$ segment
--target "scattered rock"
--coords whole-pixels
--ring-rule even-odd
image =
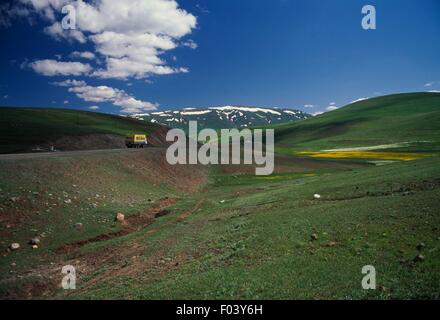
[[[69,204],[73,203],[72,202],[72,200],[71,199],[68,199],[64,200],[64,203]]]
[[[319,194],[314,194],[314,196],[313,196],[315,200],[321,199],[321,195]]]
[[[121,222],[121,223],[125,221],[125,217],[124,214],[120,213],[117,213],[116,217],[116,221]]]
[[[13,243],[10,245],[10,249],[13,251],[18,250],[20,248],[20,244],[18,243]]]
[[[12,197],[9,199],[10,201],[16,203],[14,202],[18,201],[18,197]]]
[[[425,248],[425,244],[423,243],[419,243],[421,244],[418,244],[416,248],[417,248],[418,251],[423,251],[421,250]]]
[[[311,240],[314,241],[318,240],[318,235],[316,233],[312,233],[314,234],[311,234]]]
[[[39,237],[36,237],[32,238],[29,242],[29,244],[33,245],[37,245],[40,244],[41,241]]]
[[[38,245],[32,245],[33,250],[34,249],[38,249]]]
[[[83,224],[81,223],[77,223],[74,225],[75,229],[80,230],[83,228]]]
[[[420,262],[426,259],[425,258],[423,255],[420,254],[414,258],[414,262]]]
[[[225,203],[225,200],[221,200],[220,203]]]
[[[327,245],[326,243],[326,247],[335,247],[337,243],[333,241],[329,242]]]

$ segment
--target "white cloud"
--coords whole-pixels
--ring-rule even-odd
[[[64,6],[69,3],[69,0],[18,0],[22,3],[28,5],[28,7],[32,7],[36,12],[44,17],[50,21],[54,21],[55,19],[55,12],[57,12],[61,10],[63,6]]]
[[[11,3],[6,2],[1,4],[0,5],[0,27],[5,27],[7,28],[12,26],[12,20],[16,17],[27,17],[30,13],[28,9],[28,8],[21,6],[16,6]]]
[[[71,43],[73,40],[83,44],[87,41],[86,37],[81,31],[77,30],[67,30],[63,29],[61,23],[59,22],[55,22],[55,23],[48,27],[44,28],[45,33],[57,40],[60,41],[64,39],[69,40]]]
[[[431,90],[427,92],[434,93],[440,93],[440,90]]]
[[[320,111],[312,113],[312,116],[317,116],[323,114],[323,112]]]
[[[68,79],[68,80],[57,82],[53,82],[52,84],[56,86],[64,87],[79,86],[85,86],[86,84],[86,82],[85,81],[73,80]]]
[[[423,86],[427,87],[431,87],[434,83],[435,82],[430,82],[428,83],[427,83]]]
[[[60,86],[69,86],[68,91],[74,93],[77,97],[89,102],[109,102],[116,106],[120,107],[122,113],[132,114],[133,113],[138,113],[157,109],[158,105],[153,103],[136,99],[128,94],[123,90],[118,89],[107,86],[92,86],[88,85],[83,81],[68,80],[66,81],[53,84]]]
[[[304,105],[304,108],[314,108],[315,106],[311,104],[308,104]]]
[[[62,103],[67,104],[70,102],[68,100],[63,100],[65,101]]]
[[[73,52],[69,55],[74,58],[80,58],[92,60],[95,59],[95,54],[93,52],[87,51],[82,52],[76,51]]]
[[[78,62],[65,62],[54,60],[48,59],[43,60],[38,60],[28,64],[28,66],[36,72],[43,75],[47,76],[51,76],[64,75],[64,76],[71,75],[75,75],[75,76],[87,74],[92,70],[91,66],[89,64],[85,64]]]
[[[138,78],[145,78],[153,74],[159,75],[188,72],[188,68],[172,68],[160,57],[164,52],[176,48],[179,40],[190,33],[196,27],[197,21],[196,17],[179,7],[175,0],[134,0],[126,1],[104,0],[89,2],[78,0],[74,1],[60,0],[19,0],[23,7],[36,13],[52,23],[44,29],[46,33],[58,40],[66,39],[83,43],[90,41],[94,44],[96,53],[104,56],[105,65],[91,74],[96,77],[126,79],[131,77]],[[76,9],[76,30],[64,30],[61,25],[60,9],[67,3]],[[192,40],[188,40],[182,45],[195,49],[198,45]]]
[[[94,110],[98,110],[99,108],[99,106],[91,106],[87,109]]]
[[[192,49],[195,49],[199,46],[191,39],[181,44],[184,45],[182,46],[188,47]]]

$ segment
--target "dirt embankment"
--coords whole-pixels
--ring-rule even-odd
[[[53,145],[56,150],[65,151],[91,150],[108,149],[115,149],[126,148],[125,141],[125,137],[123,136],[112,134],[90,134],[88,135],[81,135],[63,136],[46,142],[33,147],[34,150],[38,148],[45,150],[49,150]],[[162,147],[170,144],[166,141],[166,135],[169,129],[170,128],[162,127],[148,135],[148,141],[151,146],[158,147]]]
[[[64,136],[52,141],[46,143],[41,147],[44,149],[50,149],[51,146],[54,146],[56,150],[65,151],[87,150],[104,149],[114,149],[125,148],[125,142],[123,137],[117,135],[107,134],[89,134],[91,135],[71,136]]]
[[[201,165],[170,165],[166,160],[166,148],[148,148],[134,152],[116,150],[108,153],[84,155],[78,154],[54,158],[29,159],[0,161],[0,181],[4,182],[5,187],[10,184],[11,188],[4,187],[0,196],[0,222],[13,226],[32,219],[33,214],[47,210],[52,210],[51,205],[57,202],[57,207],[64,207],[62,190],[70,196],[73,203],[79,205],[88,204],[90,195],[101,194],[100,201],[104,201],[103,197],[122,204],[128,204],[144,201],[150,189],[171,192],[197,192],[207,181],[207,168]],[[76,192],[82,190],[81,194]]]

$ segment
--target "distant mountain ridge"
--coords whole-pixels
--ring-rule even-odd
[[[281,108],[251,107],[240,106],[222,106],[218,107],[198,108],[186,108],[179,110],[172,110],[131,115],[132,117],[163,125],[174,128],[187,129],[189,121],[198,121],[198,129],[209,128],[215,129],[228,128],[241,128],[261,126],[272,124],[278,124],[287,123],[309,118],[312,116],[300,110]]]

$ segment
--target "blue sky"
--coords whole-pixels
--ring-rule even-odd
[[[166,4],[167,0],[134,0],[154,4],[148,12],[156,10],[164,19],[149,23],[150,14],[141,12],[131,22],[117,17],[112,20],[107,13],[115,12],[115,8],[90,4],[89,9],[101,13],[95,22],[80,18],[79,34],[63,34],[48,28],[64,18],[57,6],[51,4],[51,0],[41,1],[47,4],[45,8],[35,6],[36,0],[22,0],[3,4],[0,25],[2,48],[0,52],[0,106],[64,107],[87,110],[97,106],[99,111],[115,113],[141,111],[224,105],[275,106],[301,109],[311,113],[324,111],[330,106],[341,106],[357,99],[399,92],[440,90],[440,2],[436,0],[399,0],[365,1],[351,0],[235,0],[177,1],[178,7]],[[361,8],[367,4],[375,5],[377,12],[377,29],[367,31],[361,28]],[[120,43],[115,40],[117,36],[137,50],[120,52]],[[88,52],[94,55],[90,60],[72,52]],[[99,86],[106,88],[104,97],[95,93]],[[114,59],[115,65],[111,67],[107,59]],[[149,39],[136,37],[149,33]],[[79,1],[65,1],[76,5]]]

